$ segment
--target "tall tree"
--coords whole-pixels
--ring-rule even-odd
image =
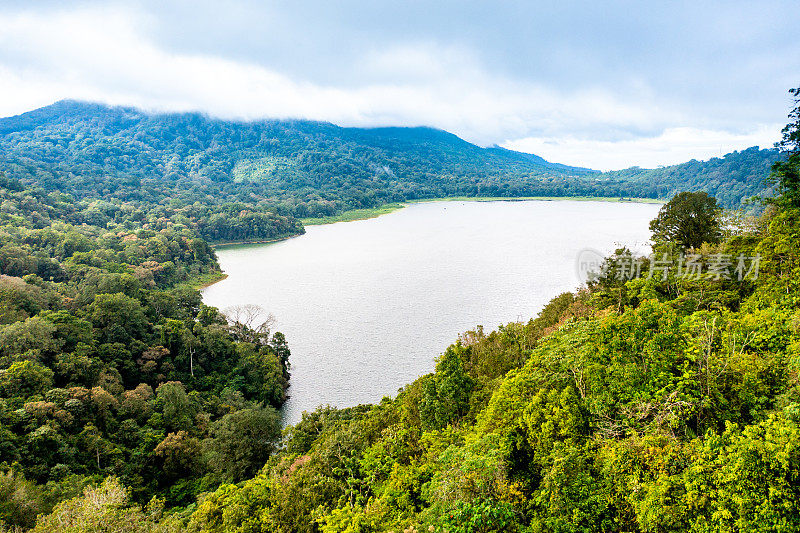
[[[681,192],[661,208],[657,216],[650,224],[653,240],[657,242],[671,241],[678,244],[684,248],[695,248],[706,242],[711,243],[718,243],[722,235],[720,218],[721,210],[716,199],[704,192]]]
[[[782,151],[794,155],[800,153],[800,87],[788,90],[793,99],[793,108],[788,117],[791,121],[782,129],[782,140],[775,145]]]

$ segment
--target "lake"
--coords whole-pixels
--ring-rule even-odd
[[[481,324],[488,332],[501,324],[533,318],[552,297],[581,285],[575,261],[585,248],[606,253],[623,244],[640,251],[647,251],[648,224],[660,208],[657,204],[580,201],[499,201],[495,202],[421,202],[375,219],[308,227],[305,235],[276,243],[222,248],[217,251],[221,267],[229,277],[203,290],[204,303],[224,309],[234,305],[257,304],[277,318],[273,330],[284,332],[291,350],[291,386],[283,417],[288,424],[298,422],[303,411],[325,404],[340,407],[376,402],[434,368],[436,357],[463,332]]]

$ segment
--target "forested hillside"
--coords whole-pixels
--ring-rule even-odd
[[[81,199],[90,198],[116,203],[168,205],[174,208],[202,205],[200,219],[215,227],[201,234],[212,240],[267,239],[296,233],[293,220],[271,220],[276,215],[299,218],[329,216],[349,209],[370,208],[393,202],[449,196],[576,196],[669,198],[679,190],[706,190],[717,196],[726,207],[739,207],[743,201],[763,190],[770,165],[778,158],[777,151],[751,149],[706,162],[694,162],[655,170],[632,169],[606,174],[550,163],[539,157],[494,147],[482,149],[446,132],[427,128],[343,128],[328,123],[276,120],[252,122],[224,121],[196,113],[150,114],[133,109],[70,101],[63,101],[19,116],[0,119],[0,164],[7,176],[49,191],[62,191]],[[246,204],[262,224],[251,231],[225,227],[236,208],[229,204]]]
[[[764,178],[769,175],[772,164],[780,158],[776,149],[760,150],[756,146],[744,150],[730,153],[720,158],[713,158],[707,161],[692,160],[686,163],[654,169],[641,169],[637,167],[603,174],[610,179],[621,180],[629,183],[636,196],[654,198],[670,198],[682,191],[704,191],[716,197],[721,204],[728,208],[737,208],[747,206],[750,199],[760,194],[768,194],[771,190],[767,185]]]
[[[289,374],[289,349],[281,333],[271,334],[253,309],[233,310],[227,318],[202,303],[194,284],[220,275],[213,249],[199,236],[196,222],[184,213],[176,214],[168,208],[117,206],[101,201],[75,201],[67,194],[24,188],[18,181],[3,178],[0,189],[0,522],[31,527],[38,513],[48,513],[58,501],[80,494],[84,486],[114,475],[128,486],[135,501],[146,502],[156,495],[166,506],[187,505],[201,492],[227,481],[237,481],[256,474],[280,439],[279,408],[285,400]]]
[[[592,172],[550,164],[538,158],[501,149],[482,149],[445,132],[428,128],[342,128],[326,123],[303,121],[279,121],[241,122],[225,121],[194,113],[152,115],[132,109],[69,101],[64,101],[17,117],[0,119],[0,162],[8,176],[50,190],[61,190],[82,198],[158,203],[168,198],[171,203],[215,205],[227,202],[243,202],[276,208],[279,213],[299,217],[332,215],[347,209],[369,207],[409,199],[457,195],[517,196],[547,192],[565,194],[589,193],[595,186],[577,178]]]

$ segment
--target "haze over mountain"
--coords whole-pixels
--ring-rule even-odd
[[[197,110],[222,118],[302,118],[358,127],[431,125],[481,145],[497,144],[511,149],[535,153],[549,160],[606,170],[674,164],[694,158],[702,159],[754,145],[767,146],[778,140],[787,104],[785,89],[795,83],[800,61],[792,23],[796,1],[689,3],[663,6],[614,0],[601,3],[504,2],[498,5],[472,0],[412,3],[350,1],[343,3],[230,1],[223,10],[218,3],[198,1],[186,6],[146,0],[59,2],[24,2],[13,0],[0,5],[0,116],[15,115],[66,97],[171,112]]]

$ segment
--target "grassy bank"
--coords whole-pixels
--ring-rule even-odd
[[[391,203],[379,207],[350,210],[337,215],[315,218],[302,218],[301,221],[304,226],[317,225],[368,219],[377,217],[403,208],[405,204],[401,203]]]
[[[228,275],[221,271],[210,272],[195,276],[180,284],[196,290],[200,290],[211,285],[228,277]]]

